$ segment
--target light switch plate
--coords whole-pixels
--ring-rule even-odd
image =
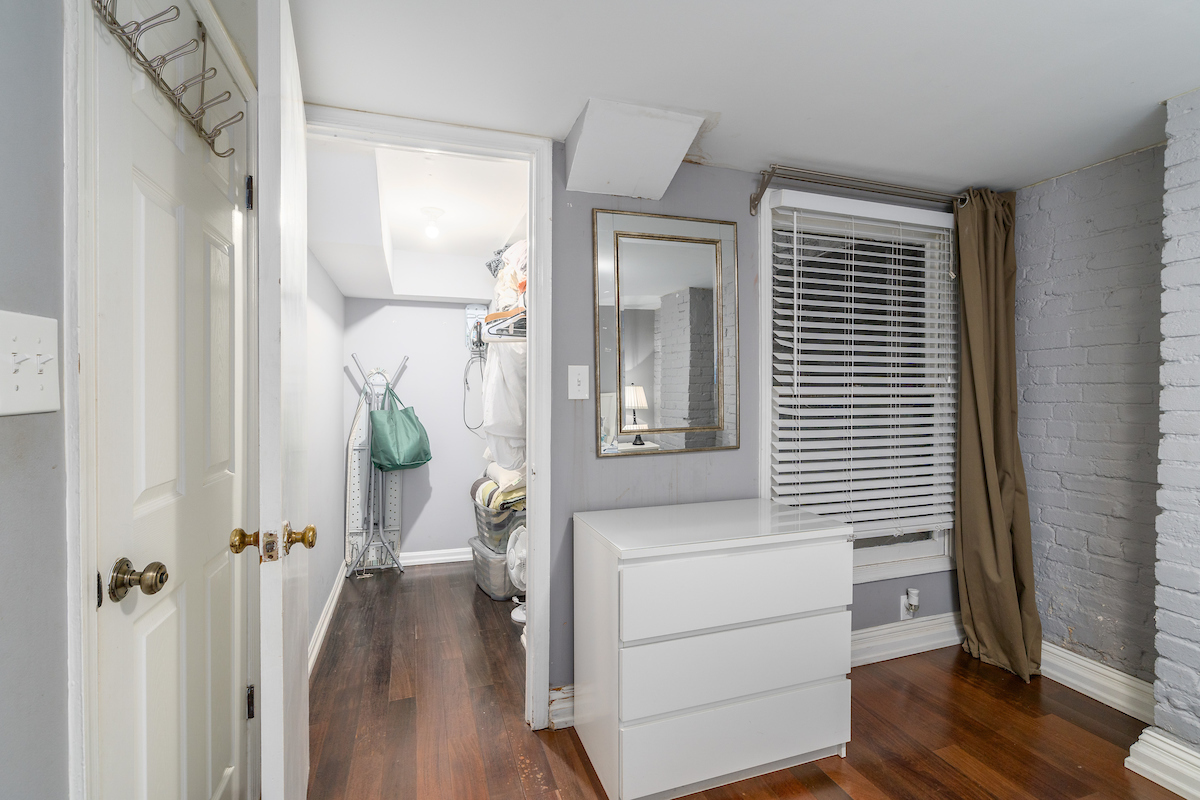
[[[589,379],[589,367],[585,365],[581,366],[577,365],[568,365],[568,378],[569,382],[568,393],[568,399],[575,400],[585,400],[589,399],[590,380]]]
[[[60,407],[59,385],[58,320],[0,310],[0,415],[14,415],[57,411]]]

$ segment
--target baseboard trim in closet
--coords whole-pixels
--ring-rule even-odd
[[[851,631],[851,663],[853,667],[889,660],[962,643],[964,637],[959,613],[948,613]]]
[[[344,582],[346,564],[343,560],[336,572],[334,582],[310,642],[308,652],[308,671],[311,676],[315,666],[319,653],[338,602]]]
[[[1052,643],[1043,641],[1041,675],[1150,725],[1154,723],[1154,693],[1152,684],[1080,655]]]
[[[410,566],[449,563],[472,561],[473,555],[470,547],[437,550],[405,552],[403,551],[397,554],[401,563],[404,567]]]

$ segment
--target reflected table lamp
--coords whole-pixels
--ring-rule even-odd
[[[645,392],[643,387],[631,384],[631,385],[624,387],[624,394],[623,401],[625,407],[632,410],[633,418],[632,428],[644,428],[648,425],[638,425],[636,413],[639,408],[643,410],[648,409],[648,404]],[[644,446],[644,442],[641,437],[640,433],[637,433],[632,444],[635,446]]]

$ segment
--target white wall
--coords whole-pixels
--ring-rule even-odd
[[[344,298],[315,257],[308,253],[308,314],[307,327],[308,371],[307,375],[308,391],[307,403],[309,520],[318,530],[317,544],[309,553],[309,615],[310,637],[316,628],[335,582],[342,573],[344,546],[345,436],[343,430],[343,360]]]
[[[364,368],[382,367],[391,373],[406,354],[411,358],[396,387],[401,401],[413,407],[429,435],[433,459],[427,465],[404,472],[401,552],[411,552],[463,548],[475,531],[473,507],[469,497],[469,487],[487,465],[481,455],[486,444],[463,425],[463,371],[469,354],[465,342],[464,305],[348,298],[345,304],[344,364],[352,364],[351,353],[357,353]],[[336,375],[343,394],[343,443],[347,435],[358,400],[356,387],[343,372]],[[467,405],[467,420],[476,426],[481,419],[481,382],[477,366],[471,373],[471,390]],[[482,261],[477,268],[487,274]]]

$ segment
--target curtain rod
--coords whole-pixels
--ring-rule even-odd
[[[968,197],[966,192],[953,194],[815,171],[776,164],[772,164],[769,170],[762,170],[759,186],[750,199],[750,214],[756,216],[762,199],[770,185],[777,178],[840,188],[852,189],[932,202],[965,205]]]

